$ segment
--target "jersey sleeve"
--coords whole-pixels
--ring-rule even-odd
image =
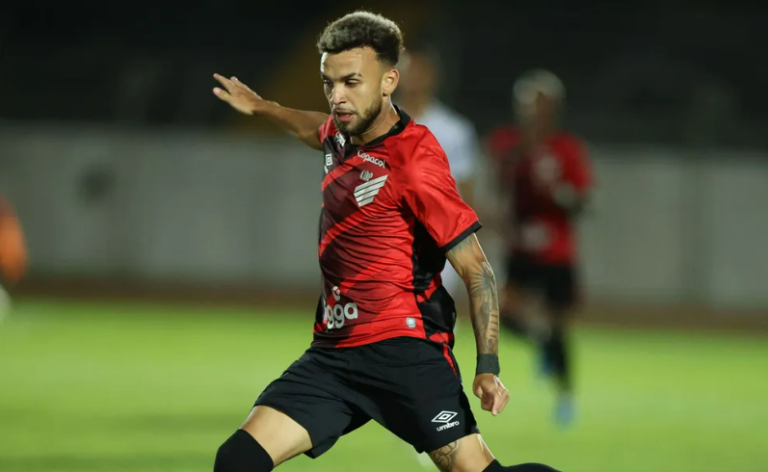
[[[427,147],[424,151],[415,156],[404,183],[403,193],[405,202],[420,222],[442,250],[447,252],[467,237],[481,228],[477,215],[459,196],[447,159],[444,152]]]

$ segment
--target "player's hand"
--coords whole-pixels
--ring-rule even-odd
[[[235,76],[228,79],[218,74],[214,74],[214,77],[224,88],[214,87],[213,92],[218,98],[227,103],[235,109],[243,114],[252,115],[260,110],[267,102],[261,97],[240,81]]]
[[[502,383],[498,376],[491,374],[480,374],[475,377],[473,388],[474,393],[481,401],[481,405],[482,409],[491,412],[494,416],[502,412],[509,400],[509,393]]]

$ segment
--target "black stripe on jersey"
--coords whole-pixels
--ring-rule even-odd
[[[429,339],[435,334],[440,333],[452,333],[457,319],[455,303],[445,287],[441,286],[426,300],[417,304],[422,317],[426,338]],[[454,343],[449,341],[448,345],[452,348]]]
[[[445,254],[438,247],[435,241],[428,232],[423,224],[416,221],[413,233],[413,249],[412,253],[413,275],[413,283],[415,293],[423,293],[428,288],[436,274],[440,272],[444,268],[446,261]]]
[[[413,233],[413,254],[412,258],[413,272],[414,295],[418,300],[418,295],[426,291],[438,273],[442,271],[446,263],[445,253],[441,251],[436,242],[421,223],[416,221]],[[427,339],[435,333],[449,333],[453,331],[456,317],[456,312],[454,300],[443,286],[439,286],[428,300],[416,304],[421,314]]]
[[[452,249],[461,242],[468,237],[482,228],[482,224],[478,221],[477,221],[468,228],[461,233],[448,243],[441,248],[441,249],[445,254]]]

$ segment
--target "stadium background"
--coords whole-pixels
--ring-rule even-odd
[[[562,76],[568,92],[567,126],[587,139],[599,182],[593,207],[581,226],[585,303],[577,330],[579,415],[576,426],[563,432],[549,423],[550,391],[536,378],[532,356],[510,339],[502,345],[503,377],[513,393],[509,409],[500,418],[479,417],[489,444],[503,462],[542,461],[570,472],[768,471],[768,378],[766,374],[768,311],[768,122],[768,71],[758,47],[768,39],[765,8],[727,3],[646,2],[622,5],[557,2],[376,2],[220,1],[210,5],[139,1],[117,4],[4,1],[0,23],[0,192],[12,202],[24,227],[30,252],[30,276],[11,291],[16,304],[0,327],[0,471],[210,471],[215,448],[242,420],[256,394],[303,351],[310,339],[318,275],[315,249],[321,167],[319,158],[261,121],[238,117],[211,94],[213,71],[236,76],[269,99],[297,108],[327,109],[319,87],[314,39],[327,21],[362,6],[399,20],[408,36],[430,39],[441,51],[441,99],[472,119],[481,134],[510,118],[511,85],[516,75],[532,67],[547,67]],[[315,463],[300,458],[280,470],[353,471],[420,470],[411,453],[377,426],[371,424]],[[460,334],[456,353],[466,372],[472,371],[474,345],[468,326]],[[497,260],[499,241],[491,230],[481,235],[491,257]],[[490,196],[479,193],[479,204],[493,206]],[[489,173],[480,165],[479,182]]]

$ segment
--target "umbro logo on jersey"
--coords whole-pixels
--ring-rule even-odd
[[[367,170],[363,170],[360,175],[361,180],[368,182],[373,177],[373,173],[372,172]]]
[[[385,184],[388,176],[384,174],[384,176],[373,179],[356,187],[354,193],[355,200],[360,208],[372,202],[381,189]]]
[[[371,163],[380,167],[385,167],[385,164],[383,160],[372,156],[364,152],[360,151],[358,151],[357,155],[363,159],[363,160]]]

